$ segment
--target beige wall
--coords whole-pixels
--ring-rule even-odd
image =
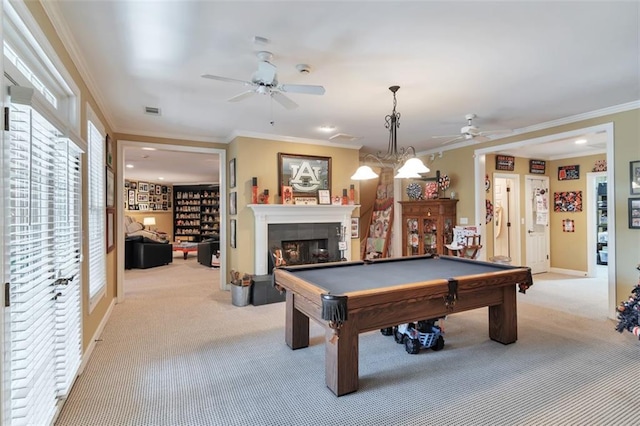
[[[229,160],[236,158],[237,187],[228,189],[229,192],[237,191],[237,216],[229,216],[229,220],[237,219],[237,245],[234,250],[228,245],[228,268],[248,273],[254,273],[254,218],[253,211],[246,205],[251,203],[251,183],[252,177],[257,177],[259,190],[269,189],[270,195],[270,203],[280,203],[278,192],[278,153],[298,154],[331,157],[331,194],[342,194],[342,189],[347,188],[354,183],[350,178],[357,168],[359,164],[358,150],[333,147],[329,145],[316,145],[240,137],[230,143],[229,152]],[[360,248],[359,240],[353,239],[349,241],[351,245],[352,259],[358,259]],[[351,216],[358,217],[357,209]],[[356,186],[356,198],[360,187]]]
[[[637,271],[635,267],[640,261],[638,249],[640,245],[640,231],[629,229],[627,207],[629,195],[629,161],[640,159],[640,108],[622,112],[528,133],[518,135],[502,139],[444,152],[443,158],[437,159],[428,166],[433,170],[438,169],[450,176],[453,184],[449,191],[454,190],[459,193],[458,217],[469,217],[472,224],[475,213],[474,196],[475,181],[474,176],[474,151],[477,149],[523,141],[608,123],[612,123],[614,127],[614,158],[608,158],[609,165],[614,164],[615,173],[613,185],[616,227],[615,236],[615,245],[616,291],[615,300],[625,300],[637,282]],[[555,250],[561,250],[558,242]],[[523,258],[525,253],[523,244],[522,250]],[[428,156],[422,159],[428,162]],[[590,159],[587,164],[592,164]]]

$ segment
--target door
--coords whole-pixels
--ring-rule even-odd
[[[549,180],[547,176],[534,176],[528,175],[525,179],[525,191],[526,197],[525,201],[526,249],[526,266],[531,268],[532,273],[541,273],[546,272],[550,269],[549,248]]]
[[[10,92],[26,104],[10,103],[10,130],[5,135],[3,150],[11,167],[3,168],[2,179],[7,189],[3,235],[4,257],[9,260],[3,276],[6,287],[4,315],[5,331],[3,376],[5,417],[3,423],[9,425],[50,424],[55,416],[59,401],[67,395],[80,367],[81,350],[80,207],[81,181],[80,150],[51,123],[30,106],[30,90],[13,86]]]

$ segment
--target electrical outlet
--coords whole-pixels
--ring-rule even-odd
[[[468,223],[468,218],[464,217],[461,217],[459,220],[460,224],[463,225],[467,225]]]

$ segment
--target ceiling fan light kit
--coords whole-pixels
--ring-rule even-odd
[[[268,95],[275,101],[287,109],[293,109],[298,107],[297,103],[287,97],[283,92],[290,93],[321,95],[325,93],[324,87],[316,85],[280,84],[277,78],[277,68],[271,61],[273,57],[273,53],[266,51],[260,51],[256,53],[258,60],[258,69],[253,74],[250,81],[243,80],[207,74],[201,75],[204,78],[231,83],[241,84],[253,88],[227,100],[230,102],[237,102],[245,99],[254,94]],[[310,73],[311,67],[306,64],[298,64],[296,67],[300,73]]]
[[[398,149],[397,140],[397,130],[399,126],[400,113],[396,111],[397,101],[396,94],[400,87],[396,85],[388,88],[393,94],[393,109],[391,114],[385,116],[385,126],[389,131],[389,143],[387,152],[383,154],[380,151],[375,157],[371,154],[367,154],[364,158],[365,162],[368,157],[374,158],[384,167],[383,161],[391,162],[395,164],[394,168],[399,167],[394,178],[400,179],[405,178],[421,178],[420,173],[427,173],[430,171],[419,158],[416,157],[416,152],[413,146]],[[356,172],[352,177],[353,180],[362,180],[375,178],[379,176],[368,166],[364,165],[358,168]]]

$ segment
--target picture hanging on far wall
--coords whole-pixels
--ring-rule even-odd
[[[317,197],[318,190],[331,190],[331,157],[326,157],[278,153],[278,191],[280,196],[283,185],[292,187],[294,197],[299,196],[310,196]]]
[[[232,248],[236,248],[236,219],[231,219],[230,222],[230,245]]]
[[[634,229],[640,229],[640,198],[629,198],[628,202],[629,204],[629,209],[628,213],[629,217],[629,228]]]
[[[640,161],[631,161],[630,164],[630,191],[631,195],[640,195]]]
[[[561,222],[563,222],[563,232],[575,232],[575,227],[574,220],[572,219],[565,219]]]
[[[229,208],[229,214],[232,215],[236,215],[237,213],[237,192],[231,192],[229,195],[230,199]]]
[[[567,192],[554,192],[554,212],[582,212],[582,191],[571,191]]]
[[[229,165],[229,187],[231,188],[235,188],[236,186],[236,159],[234,158],[230,160]]]

